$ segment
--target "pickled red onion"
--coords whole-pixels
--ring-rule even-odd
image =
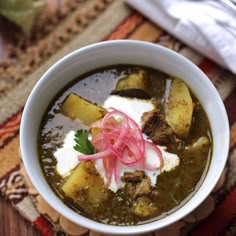
[[[145,144],[146,148],[152,149],[153,151],[157,153],[159,158],[160,164],[158,168],[159,169],[162,169],[164,165],[164,160],[162,154],[162,153],[158,147],[154,144],[150,142],[146,141]],[[146,168],[149,170],[153,170],[157,169],[156,167],[150,166],[146,161]]]
[[[107,184],[109,186],[113,174],[115,177],[115,182],[119,181],[118,174],[119,162],[129,167],[137,166],[137,168],[146,169],[161,169],[164,163],[161,151],[157,146],[147,140],[144,139],[141,130],[136,122],[124,113],[116,109],[112,109],[112,111],[107,113],[101,121],[97,121],[90,126],[90,128],[97,128],[101,131],[92,136],[91,142],[97,151],[97,153],[89,155],[79,155],[78,159],[81,161],[88,160],[92,160],[103,159],[103,165],[106,172]],[[145,162],[145,148],[150,148],[157,154],[157,158],[159,158],[160,163],[160,167],[153,167]]]

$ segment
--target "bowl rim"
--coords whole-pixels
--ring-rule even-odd
[[[49,202],[51,192],[46,194],[40,190],[40,188],[37,184],[32,170],[30,170],[30,166],[27,161],[27,153],[26,149],[27,145],[24,131],[27,125],[28,116],[30,113],[30,107],[34,99],[34,94],[38,92],[44,82],[50,78],[51,73],[66,63],[64,62],[70,61],[88,51],[89,50],[96,50],[99,48],[105,48],[123,45],[129,46],[146,47],[157,48],[154,50],[161,50],[171,56],[178,57],[182,62],[196,70],[200,77],[204,77],[209,88],[214,91],[216,97],[218,97],[218,102],[222,112],[222,116],[224,119],[225,131],[226,145],[224,149],[224,161],[221,165],[221,172],[217,173],[217,177],[214,183],[211,183],[211,187],[198,202],[191,210],[184,215],[181,215],[171,220],[171,216],[173,213],[168,216],[170,220],[157,228],[160,229],[165,227],[179,220],[199,206],[210,193],[216,184],[226,163],[229,149],[229,141],[230,141],[228,117],[223,103],[215,87],[206,75],[195,65],[188,59],[182,55],[172,50],[156,44],[137,40],[116,40],[112,41],[106,41],[93,44],[84,47],[70,53],[62,58],[51,66],[44,74],[36,84],[30,94],[24,108],[22,116],[22,120],[20,128],[20,150],[21,148],[23,162],[27,172],[32,182],[42,197],[55,209],[55,205],[58,212],[76,223],[99,232],[106,233],[118,234],[122,235],[127,234],[139,234],[157,230],[156,221],[139,225],[131,226],[117,226],[100,223],[89,219],[77,213],[77,219],[71,219],[71,214],[68,213],[68,207],[63,203],[63,207],[57,206],[50,201]],[[51,196],[51,199],[55,200],[54,196]],[[183,209],[183,206],[179,207]],[[65,205],[66,209],[64,209]]]

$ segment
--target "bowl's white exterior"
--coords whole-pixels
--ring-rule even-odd
[[[60,213],[72,221],[90,229],[101,232],[113,234],[134,234],[143,233],[164,227],[180,219],[189,213],[199,205],[209,194],[217,182],[221,174],[226,163],[229,145],[229,127],[226,112],[220,96],[213,85],[203,72],[192,63],[181,55],[163,47],[153,44],[139,41],[123,40],[112,41],[99,43],[77,50],[63,58],[51,67],[42,77],[34,88],[29,97],[24,109],[20,131],[20,143],[23,159],[28,175],[39,192],[50,205]],[[76,213],[64,204],[54,193],[47,184],[40,168],[37,151],[37,139],[39,126],[43,115],[49,103],[59,91],[63,87],[79,75],[99,67],[107,66],[114,64],[134,64],[147,66],[158,69],[172,75],[182,78],[188,85],[201,102],[208,116],[211,126],[213,138],[213,151],[211,164],[206,177],[200,188],[192,198],[182,207],[175,212],[160,220],[142,225],[134,226],[114,226],[97,223]]]

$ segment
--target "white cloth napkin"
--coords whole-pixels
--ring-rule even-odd
[[[148,18],[171,34],[199,52],[222,66],[227,68],[236,74],[236,10],[235,12],[224,4],[223,0],[218,1],[212,0],[127,0],[128,4],[129,4]]]

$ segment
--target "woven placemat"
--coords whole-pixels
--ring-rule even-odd
[[[64,234],[71,235],[102,235],[95,232],[76,225],[61,216],[46,203],[31,184],[22,165],[19,150],[19,139],[18,135],[22,111],[27,98],[33,87],[43,73],[56,61],[73,50],[92,43],[105,40],[128,39],[142,40],[163,45],[176,51],[187,57],[202,69],[216,87],[224,101],[229,118],[231,133],[230,153],[228,163],[220,180],[213,192],[194,212],[175,224],[160,231],[147,234],[151,235],[174,235],[236,235],[236,164],[236,108],[235,104],[236,98],[236,76],[207,59],[171,36],[136,12],[130,10],[123,0],[118,1],[104,0],[85,0],[83,1],[64,1],[65,5],[57,9],[45,11],[41,17],[41,21],[46,23],[47,27],[43,29],[40,20],[33,30],[40,32],[32,38],[26,38],[18,32],[10,44],[5,59],[0,61],[0,108],[0,189],[2,196],[8,199],[20,214],[28,220],[44,235]],[[55,20],[51,20],[50,16],[55,16]]]

